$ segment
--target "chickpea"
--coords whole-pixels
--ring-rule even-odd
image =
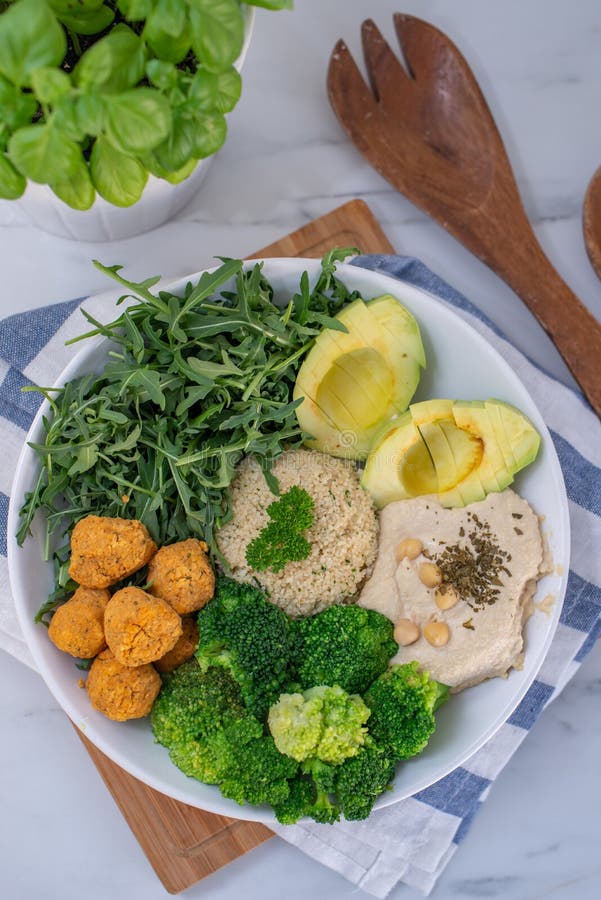
[[[459,601],[460,597],[456,589],[452,585],[442,584],[436,591],[434,597],[437,607],[441,610],[448,610],[454,607]]]
[[[442,647],[448,643],[450,636],[450,631],[448,625],[443,622],[433,621],[428,623],[424,626],[423,633],[426,640],[434,647]]]
[[[421,581],[426,587],[436,587],[442,583],[442,573],[438,567],[434,563],[428,562],[420,564],[418,573]]]
[[[420,540],[412,538],[406,538],[399,543],[396,552],[396,558],[398,562],[405,558],[413,560],[421,554],[424,546]]]
[[[402,618],[396,621],[394,629],[394,640],[401,646],[407,646],[416,642],[420,636],[420,628],[416,623],[406,618]]]

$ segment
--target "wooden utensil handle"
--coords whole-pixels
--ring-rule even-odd
[[[584,305],[563,280],[543,251],[525,216],[524,221],[508,227],[505,233],[476,234],[465,228],[457,236],[509,285],[526,304],[552,340],[595,411],[601,418],[601,324]]]

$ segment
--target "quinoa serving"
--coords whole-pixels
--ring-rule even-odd
[[[310,528],[304,533],[311,546],[309,557],[299,562],[290,562],[280,572],[252,570],[246,560],[246,548],[269,522],[267,507],[275,500],[259,464],[252,458],[243,459],[232,486],[232,520],[217,533],[218,547],[236,580],[257,582],[268,592],[270,600],[294,617],[311,615],[333,604],[352,600],[369,574],[377,552],[378,522],[370,496],[360,487],[358,472],[352,463],[307,450],[286,451],[276,462],[272,470],[282,494],[296,484],[308,492],[314,503],[314,520]]]

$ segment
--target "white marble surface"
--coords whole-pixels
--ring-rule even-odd
[[[209,263],[213,254],[244,255],[351,198],[366,198],[399,252],[415,254],[480,305],[526,352],[559,377],[570,378],[551,344],[513,293],[445,233],[391,189],[369,168],[345,139],[329,107],[324,86],[327,56],[340,35],[357,51],[360,20],[371,14],[391,37],[391,13],[402,6],[395,0],[298,0],[295,13],[258,14],[256,31],[244,71],[244,98],[230,118],[230,137],[198,195],[175,221],[147,235],[117,244],[77,244],[36,231],[23,221],[14,205],[0,202],[0,315],[101,290],[107,285],[89,259],[125,264],[129,276],[182,275]],[[601,11],[597,0],[511,0],[495,5],[477,0],[406,0],[401,9],[428,18],[452,36],[465,53],[481,83],[508,147],[529,213],[544,246],[567,281],[594,312],[601,317],[601,287],[587,261],[581,234],[581,204],[588,180],[601,161],[598,112],[601,107]],[[0,654],[2,733],[0,744],[0,794],[3,810],[0,826],[1,894],[9,900],[55,898],[158,898],[166,896],[70,727],[39,678],[6,655]],[[596,649],[560,698],[548,709],[495,785],[469,835],[434,890],[435,899],[501,897],[505,900],[593,900],[601,896],[601,781],[598,774],[601,751],[601,725],[598,708],[601,685],[601,648]],[[313,896],[333,900],[367,896],[276,838],[185,894],[215,900],[245,896],[252,900]],[[390,896],[410,900],[418,894],[400,886]]]

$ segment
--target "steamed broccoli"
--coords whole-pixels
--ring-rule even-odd
[[[365,701],[371,711],[369,722],[369,731],[376,744],[396,760],[408,759],[423,750],[435,728],[434,711],[448,698],[449,688],[431,679],[427,672],[422,672],[417,661],[402,665],[393,665],[375,681],[364,695]]]
[[[213,667],[203,672],[194,658],[164,677],[163,685],[152,711],[151,721],[156,740],[168,748],[173,762],[187,775],[207,783],[219,784],[223,794],[241,803],[275,803],[285,800],[289,792],[287,779],[294,778],[299,764],[277,750],[272,738],[264,735],[264,726],[246,711],[241,700],[240,689],[226,669]]]
[[[360,820],[368,817],[377,798],[390,784],[395,774],[394,760],[369,738],[356,756],[348,759],[336,769],[335,791],[340,810],[347,820]]]
[[[242,584],[228,578],[219,578],[215,595],[198,614],[200,639],[195,655],[203,671],[212,666],[223,666],[229,671],[240,687],[243,701],[247,709],[263,722],[270,706],[289,685],[288,666],[290,651],[291,630],[290,621],[283,611],[266,600],[262,592],[249,584]]]
[[[300,770],[296,777],[289,781],[289,793],[287,798],[273,807],[277,818],[282,824],[293,824],[301,818],[307,816],[322,824],[332,824],[340,819],[340,810],[335,800],[332,796],[334,789],[336,767],[327,764],[315,759],[310,759],[301,764]]]
[[[187,775],[208,783],[218,783],[222,773],[220,761],[211,744],[212,736],[227,724],[247,715],[242,703],[238,686],[225,669],[213,668],[204,673],[194,658],[163,677],[163,685],[152,710],[151,721],[155,739],[169,750],[172,761]]]
[[[192,658],[170,673],[163,676],[162,688],[152,708],[151,719],[154,736],[157,741],[167,747],[204,737],[222,726],[224,721],[245,715],[239,687],[225,669],[210,668],[204,674],[196,660]]]
[[[269,710],[268,725],[279,750],[298,761],[314,758],[326,763],[336,764],[357,753],[365,739],[366,731],[365,724],[370,714],[369,710],[359,695],[350,695],[340,687],[318,686],[299,694],[283,694]]]
[[[355,605],[334,605],[313,616],[296,622],[292,666],[301,688],[305,689],[318,685],[337,685],[350,693],[362,694],[379,675],[386,670],[390,659],[399,649],[393,638],[393,624],[387,617],[373,610],[368,610]]]
[[[288,780],[294,778],[299,767],[295,761],[279,752],[271,736],[264,736],[262,725],[255,719],[249,717],[233,723],[214,736],[211,744],[221,770],[224,774],[220,781],[220,788],[223,795],[241,804],[256,804],[267,803],[274,805],[284,802],[288,797],[290,790]]]
[[[310,780],[300,774],[288,782],[289,792],[286,798],[274,804],[274,811],[279,822],[286,825],[293,824],[303,817],[310,815],[315,801],[314,790]]]

